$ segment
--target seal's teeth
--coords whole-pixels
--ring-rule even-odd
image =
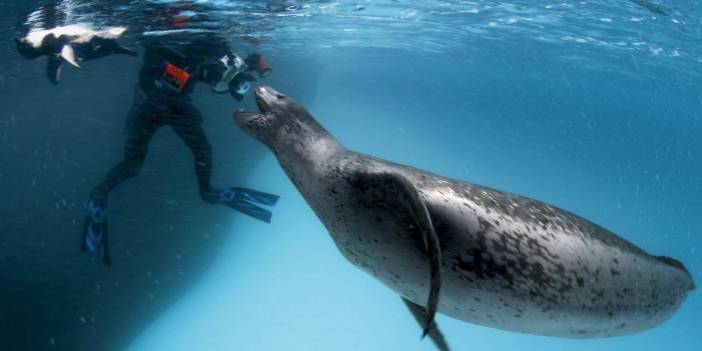
[[[260,111],[264,113],[267,112],[267,107],[265,103],[261,97],[257,94],[255,96],[255,100],[258,107]]]

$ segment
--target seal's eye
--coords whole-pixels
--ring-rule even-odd
[[[285,98],[285,95],[278,93],[276,94],[276,98],[281,99]]]

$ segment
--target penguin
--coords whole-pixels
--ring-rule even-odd
[[[64,61],[80,69],[80,62],[93,60],[114,54],[124,54],[132,56],[138,55],[135,50],[123,46],[116,40],[122,36],[127,29],[126,27],[109,27],[97,30],[82,24],[74,24],[45,29],[31,29],[24,37],[14,37],[18,53],[27,59],[35,59],[42,56],[48,56],[47,77],[51,83],[56,84],[60,81],[61,68]]]

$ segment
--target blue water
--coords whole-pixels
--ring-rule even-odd
[[[532,197],[575,212],[617,233],[650,253],[674,257],[685,264],[699,284],[702,279],[702,138],[702,4],[698,1],[651,1],[648,8],[631,1],[520,1],[417,1],[197,1],[209,5],[209,19],[196,29],[222,31],[244,52],[255,49],[264,53],[275,71],[263,81],[300,102],[348,148],[452,177]],[[141,175],[114,191],[109,211],[115,265],[108,270],[77,251],[87,193],[122,154],[124,121],[140,61],[118,55],[87,63],[80,70],[65,66],[61,85],[51,86],[44,77],[45,62],[22,60],[7,34],[1,39],[0,126],[0,258],[0,350],[434,350],[397,295],[343,259],[328,234],[265,147],[250,139],[230,121],[235,109],[256,110],[252,95],[242,103],[198,89],[193,100],[205,116],[205,129],[215,151],[214,182],[262,189],[282,195],[269,226],[224,208],[204,204],[198,198],[189,150],[168,130],[158,131]],[[701,347],[702,300],[697,289],[669,321],[652,330],[630,336],[592,340],[572,340],[520,334],[478,326],[440,315],[436,318],[453,350],[695,350]],[[126,43],[133,43],[149,24],[148,8],[176,1],[62,1],[70,22],[129,26]],[[20,16],[47,2],[7,2],[0,5],[3,32],[10,34]]]

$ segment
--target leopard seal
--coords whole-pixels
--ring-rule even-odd
[[[243,131],[263,143],[274,153],[283,169],[327,229],[341,253],[352,263],[400,295],[438,345],[443,339],[439,333],[431,334],[433,313],[437,312],[464,321],[511,331],[567,338],[595,338],[625,335],[647,330],[669,319],[696,285],[684,265],[673,258],[651,255],[610,231],[570,212],[530,198],[442,176],[346,149],[300,104],[269,87],[258,87],[254,93],[260,112],[236,112],[233,119]]]

